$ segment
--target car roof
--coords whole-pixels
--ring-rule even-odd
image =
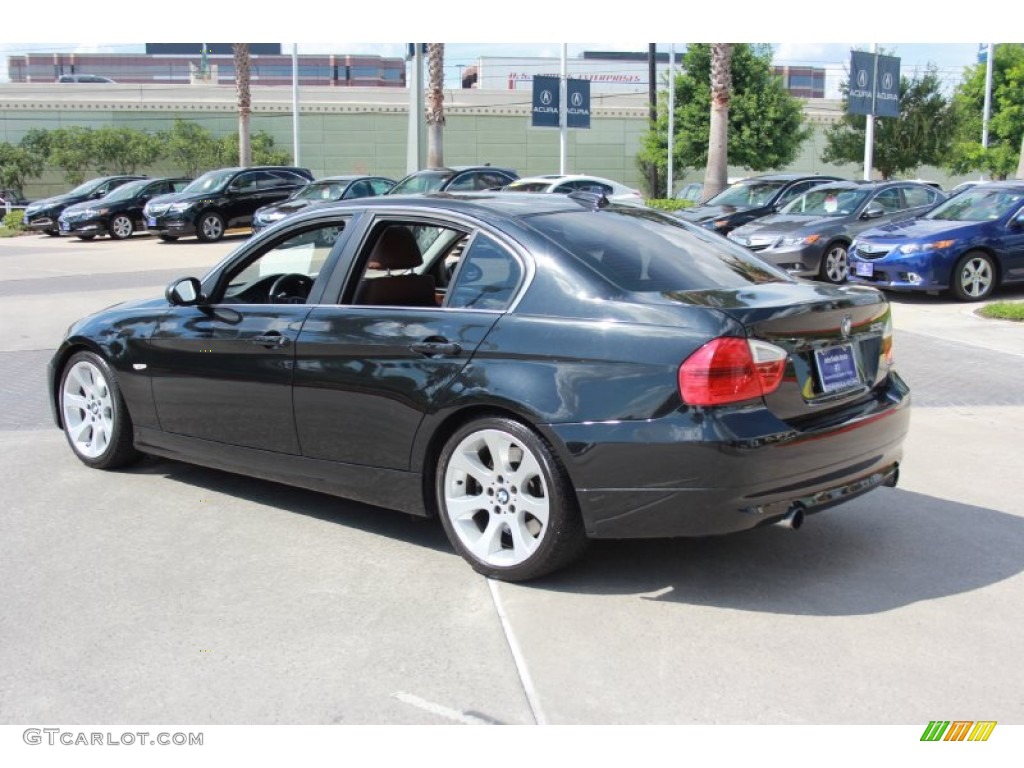
[[[836,180],[840,177],[810,173],[776,173],[746,177],[735,183],[740,183],[766,181],[794,181],[808,179],[820,178],[823,182]]]
[[[382,179],[390,181],[392,180],[387,177],[370,174],[345,174],[341,175],[337,175],[322,177],[315,179],[313,183],[327,182],[352,181],[362,179]]]

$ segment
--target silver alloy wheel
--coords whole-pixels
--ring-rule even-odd
[[[847,278],[849,269],[847,248],[841,244],[834,244],[827,252],[824,257],[824,265],[823,272],[829,281],[836,283],[843,282]]]
[[[982,298],[988,294],[992,287],[994,276],[991,263],[986,258],[974,257],[967,260],[960,269],[958,277],[962,291],[966,296],[976,299]]]
[[[537,550],[547,532],[550,509],[550,494],[539,460],[522,442],[503,430],[483,429],[470,434],[459,443],[444,471],[444,510],[457,537],[476,559],[490,566],[508,567],[523,563]]]
[[[204,215],[201,221],[201,230],[205,239],[212,240],[217,240],[223,235],[223,223],[219,217],[215,215]]]
[[[111,235],[117,239],[124,239],[130,237],[133,232],[133,225],[129,217],[121,215],[113,217],[110,227]]]
[[[102,371],[89,361],[79,361],[71,367],[65,377],[61,395],[61,407],[65,430],[76,452],[87,458],[96,458],[106,450],[114,433],[114,406],[112,394]]]

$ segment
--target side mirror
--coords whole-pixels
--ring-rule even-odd
[[[169,284],[165,292],[165,297],[171,306],[194,306],[199,304],[206,298],[201,294],[201,282],[196,277],[187,277],[178,279]]]
[[[869,204],[861,216],[862,219],[870,219],[882,217],[885,213],[885,211],[879,204],[873,203]]]
[[[91,194],[91,199],[99,199],[105,196],[106,192],[102,190],[97,190]]]
[[[1013,228],[1018,229],[1024,228],[1024,211],[1021,211],[1015,216],[1011,220],[1009,225]]]

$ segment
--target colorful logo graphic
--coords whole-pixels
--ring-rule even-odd
[[[987,741],[998,721],[930,721],[921,737],[920,741]]]

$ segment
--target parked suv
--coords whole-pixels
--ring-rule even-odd
[[[138,229],[144,228],[143,207],[148,201],[157,196],[178,192],[184,189],[192,179],[186,178],[158,178],[128,182],[99,200],[78,203],[65,209],[58,219],[60,235],[74,235],[83,240],[90,240],[99,235],[109,234],[112,239],[127,239]]]
[[[732,184],[720,193],[700,205],[687,208],[676,214],[679,218],[725,235],[737,227],[759,218],[776,212],[798,196],[819,184],[832,181],[841,181],[839,177],[826,175],[822,176],[805,174],[771,174],[742,179]]]
[[[420,170],[413,173],[400,180],[387,194],[391,195],[412,194],[422,194],[445,191],[452,192],[478,191],[503,187],[519,178],[518,173],[511,169],[484,165],[480,166],[458,166]]]
[[[219,241],[229,227],[250,225],[255,211],[261,207],[285,200],[296,190],[311,182],[314,176],[305,168],[279,166],[257,166],[246,168],[229,168],[214,170],[202,175],[177,194],[160,196],[150,201],[144,208],[146,226],[165,241],[172,241],[184,236],[194,235],[201,241],[208,242]]]
[[[102,198],[118,187],[128,182],[146,178],[138,175],[124,175],[96,178],[84,183],[64,194],[44,199],[31,204],[25,208],[25,224],[28,228],[46,233],[51,236],[59,236],[58,219],[61,213],[69,206],[80,202]]]

